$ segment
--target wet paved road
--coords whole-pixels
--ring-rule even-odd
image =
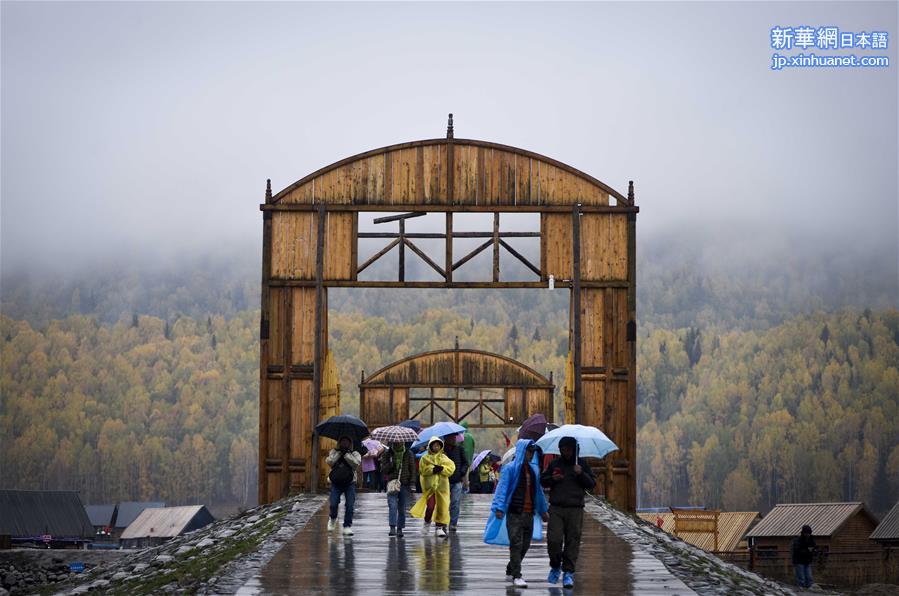
[[[574,590],[566,590],[546,583],[548,564],[545,542],[534,542],[523,563],[523,575],[530,585],[526,590],[514,588],[505,579],[505,566],[508,560],[508,548],[485,545],[481,539],[491,499],[485,495],[464,495],[458,533],[446,539],[420,535],[421,520],[407,521],[406,538],[388,539],[386,496],[382,494],[358,494],[353,538],[327,532],[327,506],[323,507],[300,533],[295,536],[239,594],[301,594],[392,595],[430,593],[451,594],[507,594],[547,593],[567,596],[571,594],[648,595],[694,594],[688,587],[669,573],[659,561],[650,555],[634,551],[632,547],[587,515]]]

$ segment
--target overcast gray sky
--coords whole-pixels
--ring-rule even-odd
[[[163,255],[217,251],[236,245],[257,247],[261,237],[260,203],[267,176],[277,191],[315,169],[352,154],[392,143],[443,136],[447,111],[456,114],[456,137],[481,139],[527,148],[573,165],[624,191],[629,178],[636,180],[640,237],[715,230],[741,252],[789,243],[895,253],[897,236],[897,3],[662,3],[596,4],[18,3],[2,2],[2,264],[6,272],[24,262],[85,266],[101,255]],[[883,69],[804,69],[771,71],[770,27],[834,25],[849,31],[888,30],[891,67]]]

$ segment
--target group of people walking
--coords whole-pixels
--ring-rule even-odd
[[[547,544],[550,566],[547,581],[551,584],[562,582],[565,588],[573,587],[582,530],[585,492],[595,487],[595,477],[586,462],[577,456],[577,441],[569,436],[559,441],[560,455],[543,467],[543,454],[533,441],[521,438],[516,444],[515,458],[501,468],[484,533],[484,541],[489,544],[509,545],[509,561],[506,567],[507,580],[519,587],[526,587],[521,564],[533,540],[542,538],[543,522],[547,523]],[[420,484],[421,494],[409,511],[410,516],[423,520],[421,532],[428,535],[433,524],[437,537],[445,538],[457,529],[464,482],[471,461],[455,434],[430,437],[416,469],[416,458],[409,444],[398,442],[389,444],[378,456],[378,464],[386,484],[390,538],[403,538],[407,512],[417,480]],[[355,499],[355,472],[363,460],[350,437],[341,437],[327,457],[331,485],[328,530],[336,529],[340,497],[345,503],[343,534],[352,536],[352,522]]]

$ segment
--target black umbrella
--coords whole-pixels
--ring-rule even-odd
[[[417,433],[421,432],[422,424],[420,420],[409,419],[402,422],[397,425],[403,427],[410,428]]]
[[[322,436],[336,440],[346,436],[352,438],[354,445],[354,449],[364,455],[367,451],[361,441],[370,434],[366,424],[360,419],[354,416],[348,415],[336,415],[320,423],[315,427],[315,431]]]

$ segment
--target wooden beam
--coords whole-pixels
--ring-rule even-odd
[[[377,224],[386,223],[396,221],[403,221],[407,219],[420,217],[425,215],[428,213],[421,211],[415,211],[417,212],[405,213],[391,216],[387,216],[379,218],[374,219],[372,223]]]
[[[314,335],[313,386],[313,411],[310,419],[312,430],[318,424],[320,407],[323,357],[323,348],[322,344],[323,324],[322,314],[323,308],[323,269],[324,251],[325,217],[326,213],[324,206],[320,204],[318,212],[318,233],[316,253],[316,286]],[[314,494],[318,492],[319,466],[320,462],[319,443],[318,433],[313,432],[310,457],[312,462],[311,469],[311,481],[306,488]]]
[[[637,332],[636,311],[637,307],[636,290],[636,211],[627,215],[627,259],[628,291],[627,295],[628,325],[627,339],[628,343],[628,375],[626,427],[624,431],[627,438],[625,448],[628,459],[628,510],[632,512],[636,510],[637,503],[636,498],[636,438],[637,432],[636,417],[637,383],[636,367],[637,363]],[[632,206],[635,202],[633,181],[629,181],[628,201]]]
[[[446,273],[432,260],[422,251],[415,245],[410,241],[404,239],[404,244],[410,248],[414,252],[441,276],[446,280]]]
[[[378,238],[382,239],[393,238],[398,238],[400,235],[396,232],[363,232],[358,234],[358,238]],[[540,238],[541,234],[538,232],[500,232],[499,238]],[[447,234],[433,233],[406,233],[404,238],[417,239],[443,239],[447,238]],[[452,236],[458,238],[493,238],[494,234],[491,232],[455,232]],[[446,216],[452,216],[451,212]]]
[[[397,238],[397,239],[390,243],[380,251],[371,257],[362,265],[356,271],[357,275],[362,272],[368,267],[376,261],[386,254],[401,242],[401,238]],[[363,283],[362,281],[357,283]]]
[[[282,464],[281,471],[281,485],[279,498],[285,497],[289,494],[290,476],[288,463],[290,447],[290,429],[291,381],[289,373],[282,376],[281,423],[280,436],[281,440],[280,455]],[[282,354],[284,354],[284,369],[289,369],[292,358],[292,337],[294,321],[293,312],[293,301],[292,290],[283,291],[283,310],[286,329],[284,329]]]
[[[400,219],[399,226],[400,239],[398,258],[398,282],[405,282],[405,241],[404,237],[405,233],[405,221]]]
[[[260,346],[259,411],[258,479],[258,500],[260,504],[268,503],[274,500],[268,494],[267,474],[265,464],[268,441],[268,370],[270,354],[269,345],[270,323],[270,295],[272,228],[272,212],[263,212],[263,225],[261,281]],[[266,205],[271,203],[271,183],[268,179],[265,197]]]
[[[445,220],[446,228],[445,237],[446,241],[445,246],[445,281],[452,283],[453,279],[453,270],[452,266],[453,262],[453,240],[454,236],[453,225],[453,212],[449,212],[445,214]]]
[[[387,199],[385,203],[371,204],[325,203],[326,211],[349,212],[395,212],[399,210],[405,210],[419,212],[478,212],[493,213],[497,212],[524,213],[571,213],[572,205],[564,203],[531,205],[500,204],[482,205],[455,203],[438,204],[434,203],[405,204],[399,199]],[[617,213],[636,213],[640,211],[638,206],[580,205],[581,213],[598,213],[602,214]],[[280,203],[276,204],[260,204],[260,211],[316,211],[319,204],[303,203]]]
[[[542,274],[539,268],[534,265],[525,257],[518,252],[506,242],[500,238],[499,242],[502,246],[527,267],[534,273],[538,276],[541,276]]]
[[[480,389],[493,389],[520,388],[522,384],[484,383],[441,383],[437,384],[421,383],[393,383],[393,386],[397,388],[432,388],[453,389],[457,388],[469,390]],[[368,382],[359,385],[360,387],[371,388],[384,388],[390,386],[392,383],[383,382]],[[527,384],[525,386],[531,389],[551,389],[555,386],[551,384]],[[430,399],[424,398],[410,397],[409,400]],[[444,399],[453,399],[450,395]],[[461,398],[462,401],[469,401],[465,398]],[[502,401],[498,397],[496,401]]]
[[[322,284],[326,287],[391,288],[428,288],[461,289],[483,289],[538,288],[547,288],[548,284],[544,281],[503,281],[499,282],[485,281],[468,282],[412,281],[401,282],[393,281],[362,281],[340,280],[325,280]],[[315,280],[292,279],[278,278],[271,281],[271,287],[315,287]],[[581,288],[627,288],[627,281],[581,281]],[[556,288],[573,287],[573,282],[569,280],[556,280],[555,284]]]
[[[492,239],[493,247],[493,282],[499,282],[500,272],[500,261],[499,254],[500,250],[499,237],[500,217],[499,213],[494,213],[493,220],[493,241]]]
[[[457,269],[470,260],[476,256],[481,252],[493,244],[493,239],[486,241],[457,262],[453,264],[451,270]]]
[[[581,367],[582,360],[581,347],[582,330],[581,305],[580,254],[580,211],[576,205],[572,210],[572,265],[573,269],[572,296],[573,340],[574,383],[576,423],[586,424],[582,390]]]

